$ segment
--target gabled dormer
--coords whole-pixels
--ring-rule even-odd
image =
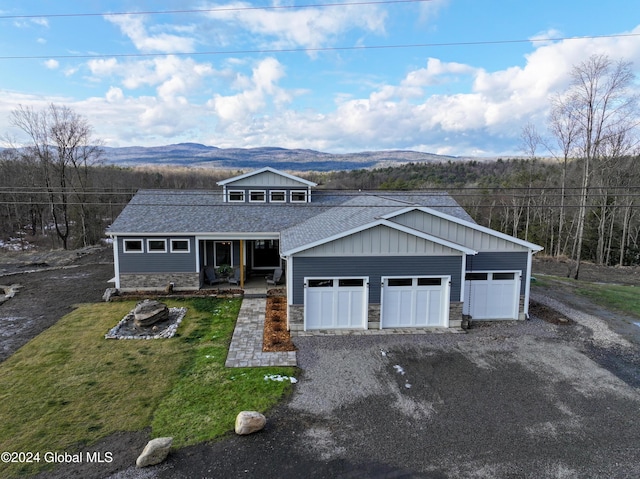
[[[318,184],[275,169],[270,167],[265,167],[258,170],[224,180],[217,182],[218,185],[223,187],[223,194],[224,202],[235,203],[274,203],[291,204],[311,202],[311,188]]]

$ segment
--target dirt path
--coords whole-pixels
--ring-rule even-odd
[[[100,301],[105,289],[110,286],[109,279],[113,277],[112,253],[110,248],[91,248],[86,250],[49,252],[40,254],[33,253],[4,255],[0,259],[0,285],[20,284],[20,288],[15,296],[0,306],[0,363],[28,341],[57,322],[60,318],[70,312],[76,304]]]

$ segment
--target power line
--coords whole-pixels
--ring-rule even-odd
[[[93,13],[89,12],[73,13],[51,14],[8,15],[0,15],[0,19],[22,19],[45,18],[76,17],[111,16],[152,15],[178,14],[208,13],[242,11],[269,10],[278,10],[333,7],[352,6],[362,6],[419,3],[431,2],[434,0],[382,0],[376,1],[338,2],[333,3],[317,4],[256,6],[234,7],[220,7],[204,9],[162,10],[117,12],[101,12]]]
[[[629,33],[625,34],[595,35],[567,37],[555,37],[528,39],[517,39],[429,43],[370,45],[362,45],[327,47],[314,47],[232,50],[214,50],[199,52],[144,53],[89,54],[63,55],[59,54],[49,55],[20,55],[14,56],[6,55],[0,56],[0,60],[32,60],[55,59],[89,59],[112,58],[144,58],[164,56],[204,56],[260,54],[297,53],[339,51],[358,51],[392,49],[424,48],[492,45],[570,41],[593,39],[640,37],[640,33]]]

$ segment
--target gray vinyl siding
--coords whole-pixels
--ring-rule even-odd
[[[262,173],[240,179],[226,184],[227,189],[241,189],[245,188],[252,189],[259,189],[263,188],[278,189],[282,187],[286,187],[296,189],[302,189],[306,190],[308,186],[291,178],[276,174],[272,172],[267,171]]]
[[[437,237],[442,238],[478,251],[489,250],[512,251],[527,251],[527,248],[514,242],[499,237],[450,220],[420,211],[416,210],[391,218],[391,221],[431,234]]]
[[[521,290],[521,294],[525,294],[528,259],[528,252],[485,252],[474,255],[468,255],[466,265],[467,271],[511,271],[518,270],[522,272]]]
[[[380,303],[382,276],[451,276],[451,297],[453,301],[460,297],[462,256],[405,256],[393,257],[389,256],[357,257],[352,258],[340,257],[294,257],[293,264],[293,304],[304,304],[304,277],[341,277],[351,276],[356,277],[369,276],[369,303],[376,304]]]
[[[134,237],[128,237],[125,239],[141,239],[143,242],[144,253],[124,253],[123,237],[117,237],[118,245],[118,257],[120,273],[165,273],[196,272],[196,246],[194,237],[180,237],[176,236],[164,237],[157,237],[138,236]],[[167,243],[167,253],[147,253],[147,239],[164,239]],[[190,248],[189,253],[171,253],[170,242],[171,239],[188,239],[190,243]]]
[[[449,255],[460,256],[460,252],[434,242],[382,225],[381,225],[317,246],[301,252],[296,256],[350,256],[354,255],[369,256],[378,254],[391,255]]]

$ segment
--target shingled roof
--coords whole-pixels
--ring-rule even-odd
[[[224,203],[221,191],[187,190],[141,190],[134,197],[110,227],[108,233],[112,235],[176,234],[198,234],[227,233],[231,234],[254,233],[278,233],[286,248],[281,245],[282,251],[340,233],[371,222],[383,215],[395,212],[411,206],[424,206],[466,221],[473,222],[470,216],[448,194],[419,191],[409,192],[398,192],[314,191],[313,203],[281,204]]]

